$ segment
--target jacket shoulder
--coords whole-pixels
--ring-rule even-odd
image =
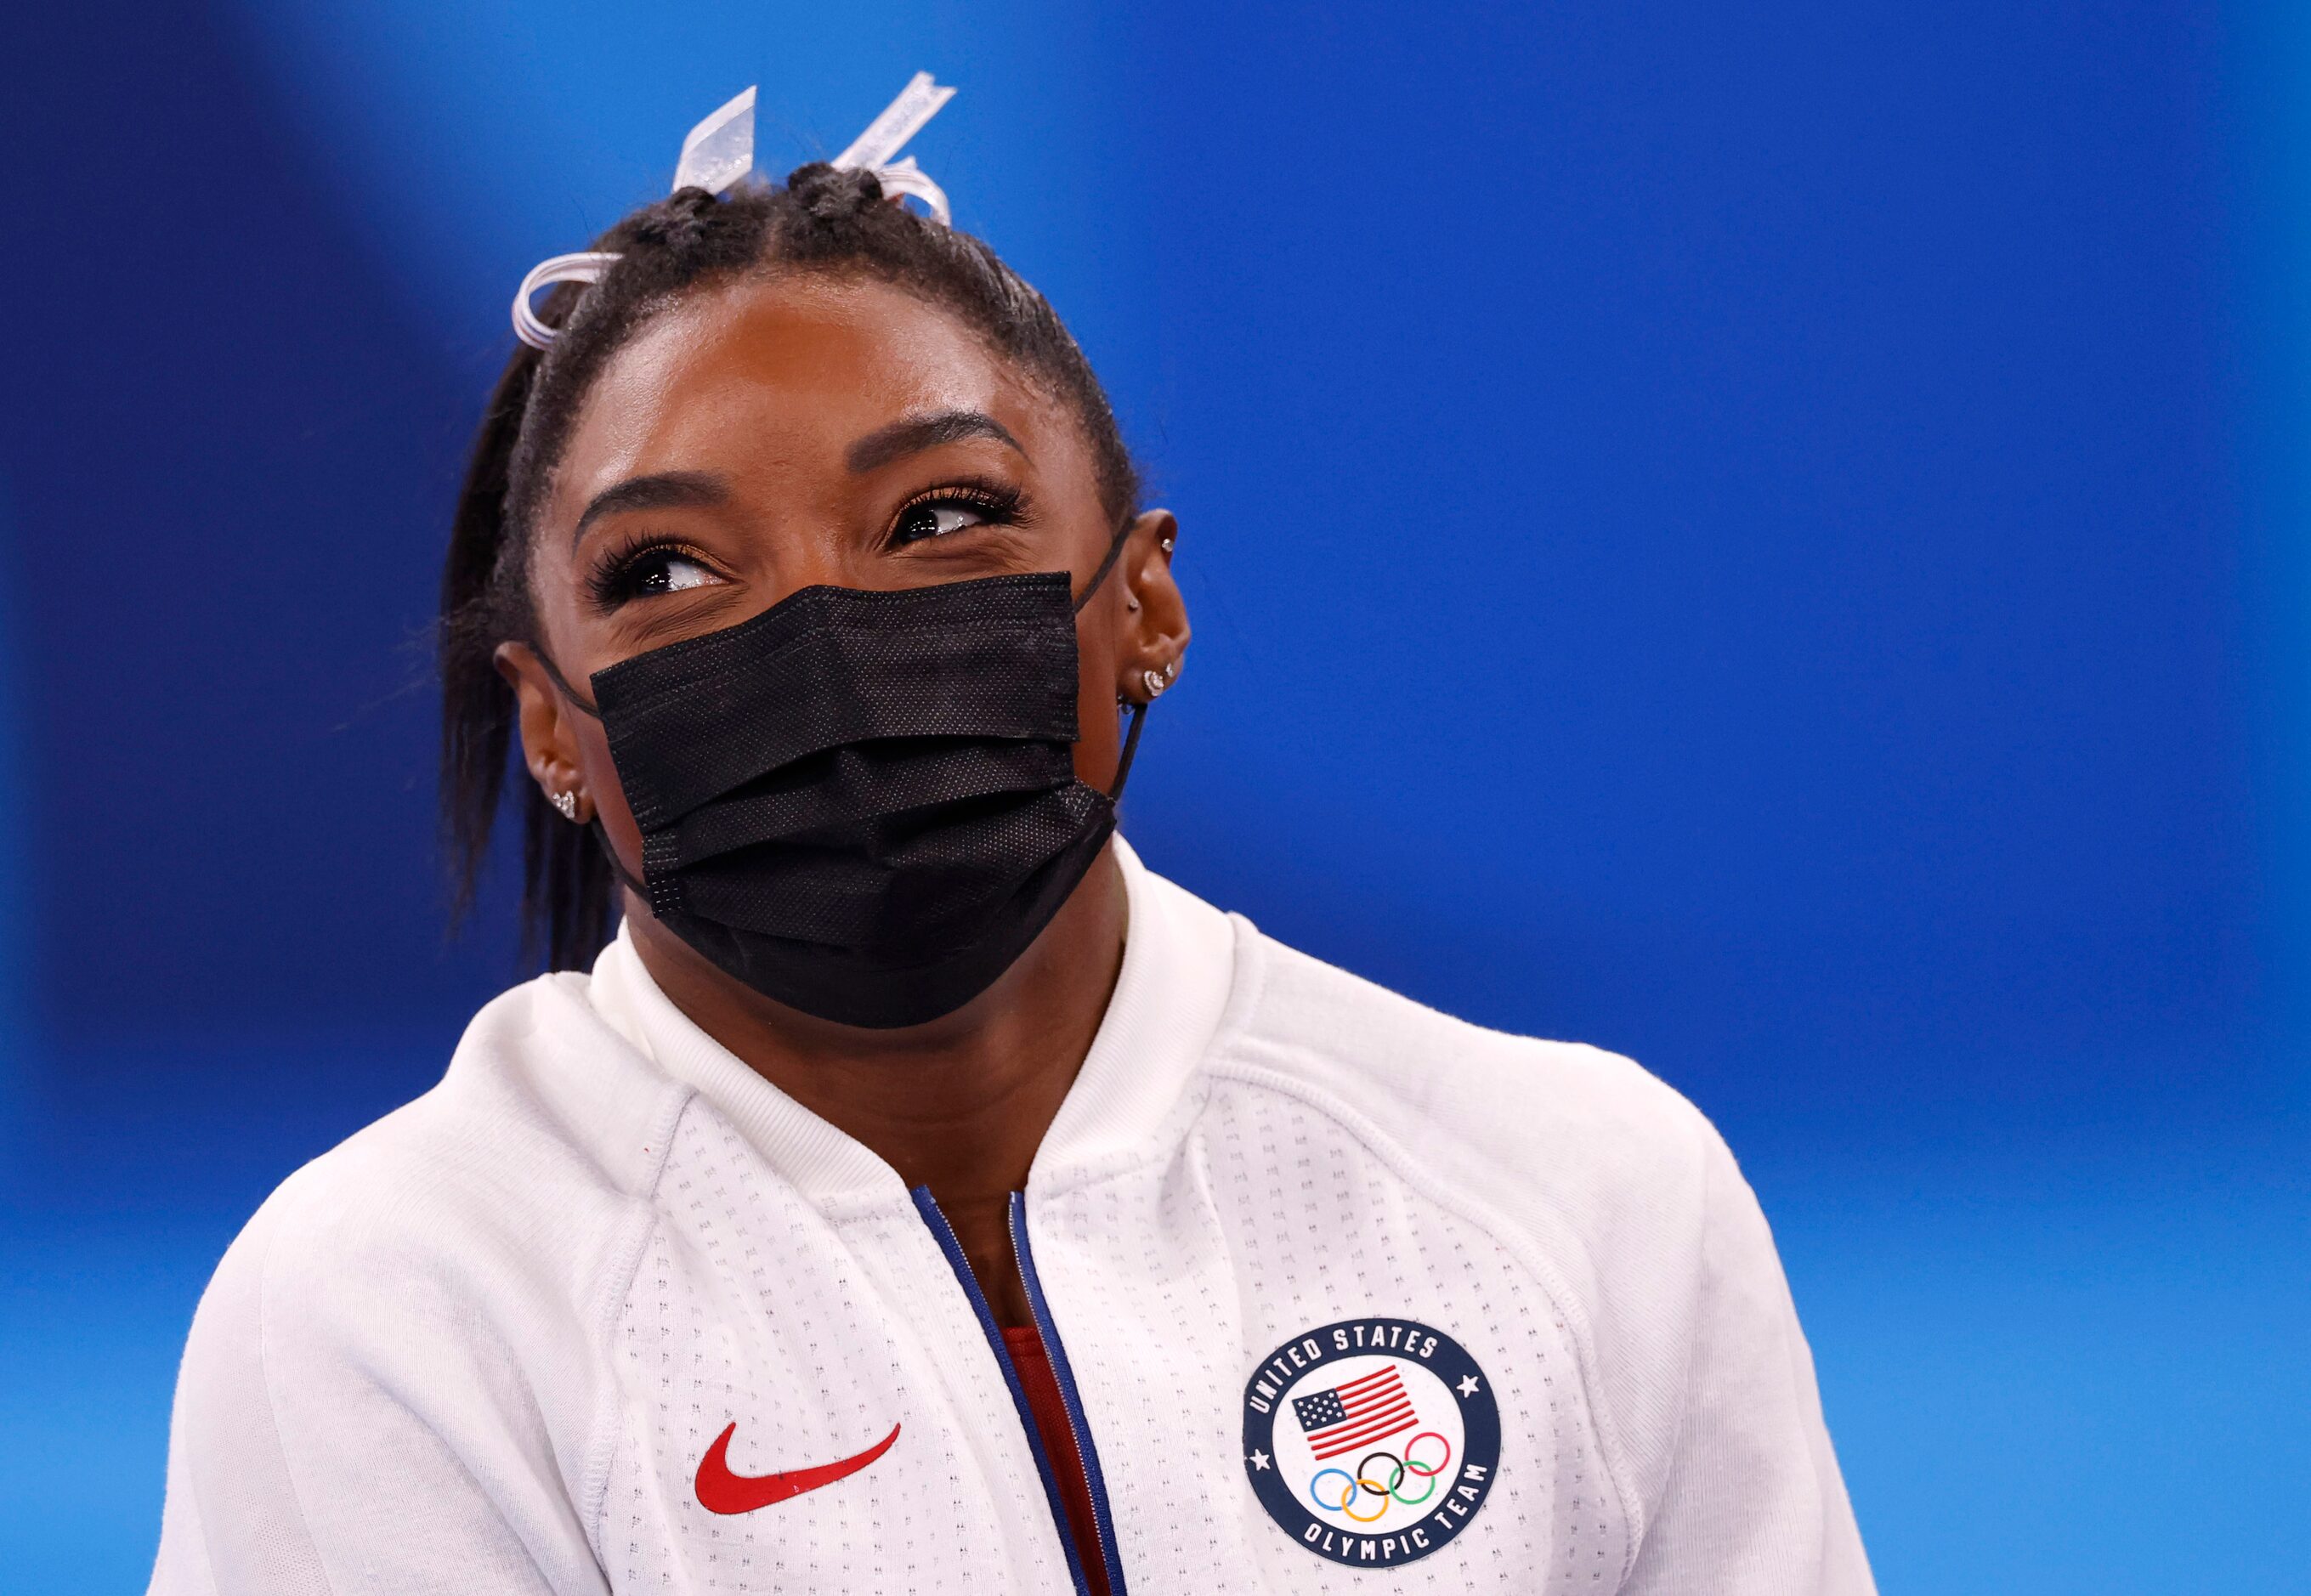
[[[509,1249],[535,1261],[569,1252],[581,1215],[599,1217],[647,1193],[687,1090],[664,1077],[594,1013],[585,996],[584,975],[538,977],[494,999],[468,1024],[442,1080],[423,1095],[368,1126],[289,1176],[265,1204],[274,1270],[290,1267],[310,1248],[327,1260],[331,1273],[403,1250],[449,1253],[461,1245]]]
[[[590,1013],[580,977],[554,977],[514,989],[477,1015],[439,1086],[296,1171],[275,1190],[228,1250],[204,1294],[185,1349],[171,1427],[170,1504],[156,1589],[194,1584],[195,1564],[214,1565],[218,1589],[318,1587],[321,1569],[352,1546],[421,1562],[433,1546],[510,1547],[575,1578],[589,1565],[583,1495],[597,1492],[606,1398],[600,1367],[606,1305],[621,1293],[651,1222],[645,1201],[652,1114],[667,1125],[688,1095],[632,1058]],[[375,1513],[421,1502],[426,1531],[372,1545]],[[634,1116],[623,1138],[614,1121]]]
[[[310,1355],[316,1367],[341,1358],[367,1363],[388,1346],[451,1362],[499,1355],[520,1362],[519,1344],[554,1331],[579,1336],[649,1212],[647,1195],[688,1091],[659,1074],[591,1011],[581,975],[536,979],[493,999],[471,1022],[439,1084],[295,1171],[275,1190],[227,1252],[204,1298],[263,1304],[266,1338]]]
[[[1251,946],[1254,993],[1225,1045],[1231,1068],[1255,1071],[1278,1087],[1318,1096],[1365,1121],[1407,1161],[1450,1176],[1479,1199],[1514,1208],[1546,1208],[1588,1241],[1603,1243],[1631,1220],[1686,1206],[1697,1213],[1714,1129],[1680,1093],[1626,1057],[1590,1045],[1513,1035],[1461,1021],[1255,933]]]

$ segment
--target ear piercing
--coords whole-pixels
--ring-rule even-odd
[[[1168,554],[1173,550],[1175,539],[1173,536],[1167,535],[1159,540],[1159,547],[1161,551]]]
[[[1178,663],[1176,659],[1167,662],[1160,672],[1151,667],[1143,671],[1141,679],[1151,702],[1164,693],[1176,676]]]
[[[574,823],[577,819],[578,799],[575,791],[571,789],[566,789],[548,795],[549,801],[557,812],[567,821]]]

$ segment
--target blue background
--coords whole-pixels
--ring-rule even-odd
[[[2311,1182],[2306,1179],[2311,932],[2311,17],[2278,4],[2011,4],[1970,0],[1557,0],[1544,6],[1174,4],[1126,20],[1055,3],[823,6],[524,0],[146,0],[0,11],[0,205],[8,353],[0,372],[0,1584],[71,1592],[137,1588],[155,1545],[172,1365],[205,1275],[242,1218],[289,1169],[435,1078],[467,1015],[516,973],[503,903],[449,940],[434,859],[426,623],[455,481],[521,272],[662,190],[685,128],[754,82],[766,170],[838,150],[918,66],[963,91],[913,147],[958,211],[1051,296],[1103,370],[1182,539],[1198,636],[1182,684],[1151,720],[1126,824],[1153,864],[1284,938],[1454,1012],[1631,1052],[1699,1101],[1740,1152],[1780,1235],[1864,1535],[1888,1592],[2311,1591]]]

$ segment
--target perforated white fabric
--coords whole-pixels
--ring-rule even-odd
[[[1025,1217],[1037,1276],[1099,1464],[1129,1592],[1496,1592],[1857,1596],[1872,1589],[1768,1233],[1722,1142],[1690,1106],[1626,1060],[1467,1027],[1280,947],[1147,873],[1118,844],[1131,896],[1130,946],[1103,1026],[1029,1177]],[[964,1286],[894,1172],[722,1051],[664,999],[622,941],[595,971],[517,988],[477,1018],[440,1088],[292,1177],[233,1247],[204,1303],[182,1373],[157,1592],[1067,1592],[1075,1588],[1025,1429]],[[1482,1370],[1502,1435],[1490,1495],[1440,1548],[1387,1566],[1346,1567],[1298,1544],[1251,1490],[1241,1426],[1247,1379],[1275,1347],[1318,1326],[1358,1317],[1415,1320],[1452,1339]],[[699,1498],[700,1461],[728,1428],[730,1470],[761,1477],[857,1457],[899,1426],[889,1451],[841,1479],[745,1513],[711,1513]]]
[[[1167,1459],[1165,1478],[1194,1488],[1117,1490],[1113,1504],[1129,1566],[1208,1569],[1202,1589],[1217,1592],[1339,1590],[1349,1573],[1312,1557],[1278,1532],[1243,1487],[1234,1381],[1219,1402],[1182,1402],[1182,1393],[1209,1390],[1217,1370],[1248,1369],[1269,1348],[1312,1326],[1358,1316],[1409,1315],[1452,1333],[1491,1374],[1506,1430],[1497,1488],[1467,1530],[1443,1553],[1382,1574],[1357,1570],[1358,1588],[1408,1592],[1592,1590],[1618,1583],[1628,1550],[1627,1522],[1609,1493],[1565,1326],[1524,1271],[1485,1233],[1396,1182],[1376,1178],[1371,1151],[1304,1103],[1254,1086],[1219,1082],[1174,1157],[1035,1205],[1039,1266],[1054,1297],[1070,1304],[1060,1322],[1101,1445],[1134,1460]]]
[[[912,1207],[833,1223],[807,1206],[702,1098],[683,1116],[660,1181],[659,1222],[625,1301],[618,1338],[630,1408],[612,1467],[598,1538],[615,1590],[1068,1592],[1071,1587],[1057,1540],[1032,1518],[1022,1525],[1016,1504],[1042,1496],[1026,1444],[982,1336]],[[902,1445],[856,1477],[754,1513],[726,1518],[699,1505],[692,1478],[711,1442],[735,1420],[730,1464],[754,1476],[852,1456],[902,1425]]]

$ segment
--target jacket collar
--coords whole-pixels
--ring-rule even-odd
[[[1173,1116],[1220,1025],[1234,981],[1237,936],[1251,934],[1244,926],[1147,869],[1120,835],[1112,843],[1126,882],[1129,920],[1121,972],[1092,1047],[1034,1160],[1029,1181],[1031,1195],[1089,1180],[1167,1151],[1181,1129]],[[624,924],[593,968],[589,998],[603,1019],[667,1075],[695,1089],[812,1205],[831,1215],[904,1205],[909,1198],[898,1173],[872,1151],[777,1089],[697,1026],[663,994],[644,968]]]

